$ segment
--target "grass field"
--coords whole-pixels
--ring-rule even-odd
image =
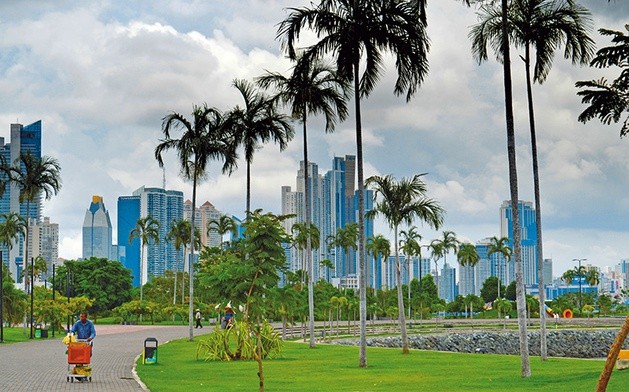
[[[307,344],[286,342],[281,358],[264,361],[265,391],[391,391],[395,390],[454,391],[567,391],[574,392],[594,390],[604,362],[600,360],[589,360],[553,358],[543,363],[538,357],[531,357],[532,378],[527,379],[520,378],[520,356],[448,353],[427,351],[413,351],[405,357],[399,349],[367,348],[368,368],[358,368],[358,347],[319,345],[314,349],[310,349]],[[207,362],[195,359],[196,343],[183,339],[159,346],[158,363],[144,366],[139,360],[137,367],[138,375],[152,392],[192,390],[217,391],[258,391],[257,364],[253,361]],[[626,391],[629,384],[629,372],[614,371],[608,391]]]

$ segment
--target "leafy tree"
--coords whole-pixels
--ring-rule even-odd
[[[411,267],[413,256],[419,256],[419,277],[421,278],[422,275],[421,248],[420,242],[422,237],[417,231],[416,227],[412,226],[407,230],[401,230],[399,235],[403,238],[400,241],[400,246],[406,257],[407,267],[410,280],[411,277]],[[411,288],[408,284],[408,297],[410,302],[411,294]],[[408,317],[411,317],[411,305],[409,302],[408,313]]]
[[[357,250],[358,230],[358,225],[355,223],[346,223],[344,227],[336,228],[335,234],[328,237],[328,243],[331,247],[343,249],[346,263],[347,264],[348,255],[349,249]]]
[[[369,239],[366,248],[367,252],[373,256],[376,262],[380,261],[385,264],[388,260],[391,252],[391,245],[389,240],[385,236],[381,234],[377,234]],[[384,272],[384,267],[383,272],[381,278],[381,283],[384,284],[385,275]],[[376,286],[374,281],[374,283],[374,289]],[[375,274],[374,279],[375,281]]]
[[[88,259],[79,261],[68,260],[58,268],[53,285],[54,289],[60,292],[64,292],[66,281],[66,271],[71,270],[73,275],[72,286],[73,296],[83,296],[92,299],[91,311],[95,314],[112,309],[131,299],[132,285],[131,271],[123,266],[121,262],[92,257]]]
[[[172,243],[178,252],[183,248],[184,264],[182,267],[182,275],[188,269],[184,267],[187,265],[187,244],[190,243],[191,225],[191,221],[183,219],[173,221],[173,222],[169,231],[166,236],[166,240]],[[177,277],[179,268],[176,261],[173,266],[174,275],[173,290],[173,305],[176,305],[177,287]],[[183,304],[184,290],[184,280],[182,277],[182,283],[181,298]]]
[[[444,257],[444,264],[447,263],[447,255],[450,250],[456,252],[458,247],[459,243],[454,232],[450,231],[444,231],[442,234],[442,238],[433,240],[429,246],[431,250],[432,255],[435,265],[435,273],[436,275],[437,289],[439,293],[439,283],[438,260]]]
[[[599,318],[601,312],[605,316],[607,316],[610,311],[612,307],[612,299],[610,295],[606,294],[601,294],[598,298],[596,302],[596,303],[599,308]]]
[[[605,29],[598,29],[601,35],[612,37],[612,45],[600,49],[590,64],[591,67],[604,68],[616,67],[620,69],[620,75],[610,83],[604,78],[588,81],[579,81],[575,83],[576,87],[582,89],[576,94],[582,97],[582,103],[590,105],[579,115],[578,120],[584,123],[592,119],[597,118],[603,123],[608,125],[612,122],[617,123],[621,120],[621,116],[629,114],[629,63],[627,59],[629,55],[629,36],[624,32]],[[629,115],[624,121],[620,131],[621,138],[629,133]],[[624,27],[629,33],[629,23]]]
[[[511,301],[515,301],[516,299],[516,283],[517,282],[513,281],[507,285],[506,291],[505,294],[505,298]]]
[[[491,276],[486,279],[481,288],[481,296],[486,303],[492,302],[498,298],[499,284],[498,278],[494,276]],[[503,293],[505,290],[505,286],[500,283],[500,289]]]
[[[223,238],[227,233],[235,234],[236,230],[236,225],[233,218],[227,215],[221,215],[218,220],[214,219],[210,220],[207,224],[207,233],[208,235],[213,231],[217,232],[221,238],[221,247],[224,248],[223,243],[224,245]]]
[[[474,245],[470,243],[462,243],[457,252],[457,259],[459,263],[462,267],[468,267],[467,272],[472,271],[472,270],[480,260],[480,257]]]
[[[501,258],[503,258],[508,262],[511,258],[512,253],[512,249],[509,245],[509,237],[503,237],[499,238],[495,236],[490,239],[490,243],[488,247],[488,258],[491,258],[491,254],[498,253],[497,268],[497,273],[499,281],[501,276],[500,266],[502,262]],[[497,298],[500,298],[500,290],[503,284],[497,285],[498,291]]]
[[[26,226],[25,220],[18,213],[0,214],[0,244],[6,246],[10,252],[14,243],[20,236],[25,234]],[[6,290],[6,302],[17,302],[16,291],[13,286],[10,271],[6,267],[2,258],[2,252],[0,252],[0,343],[4,338],[4,324],[5,292]],[[5,183],[0,180],[0,196],[4,191]],[[5,282],[8,285],[5,291]]]
[[[159,242],[160,222],[151,216],[139,217],[135,226],[129,234],[129,243],[132,243],[133,239],[138,238],[141,244],[140,273],[140,301],[143,301],[143,287],[147,280],[147,263],[144,258],[145,253],[145,249],[148,245],[150,241],[152,241],[157,244]]]
[[[419,7],[414,2],[396,1],[369,2],[345,0],[322,0],[318,6],[291,8],[289,16],[279,25],[278,36],[283,38],[283,45],[291,59],[297,59],[296,45],[302,30],[310,29],[317,34],[319,41],[307,48],[303,55],[305,59],[319,58],[331,53],[336,63],[337,72],[342,77],[353,81],[355,104],[357,159],[359,249],[360,325],[360,340],[359,367],[366,367],[366,316],[365,235],[364,218],[365,208],[362,140],[362,119],[360,109],[360,100],[372,92],[381,74],[383,58],[383,52],[390,52],[396,57],[397,79],[394,89],[396,96],[405,93],[407,101],[413,96],[428,70],[427,62],[428,40],[424,23],[418,23]],[[367,64],[361,76],[360,68],[361,64]]]
[[[198,182],[203,180],[207,176],[206,169],[209,160],[223,160],[222,173],[230,173],[237,164],[237,156],[236,152],[237,140],[234,135],[226,130],[223,123],[223,114],[217,109],[205,106],[201,107],[194,105],[193,110],[193,120],[192,122],[176,112],[163,117],[162,127],[163,137],[155,150],[155,157],[160,167],[164,166],[162,154],[171,149],[176,150],[183,178],[192,181],[191,229],[190,240],[190,254],[194,254],[195,246],[194,241],[195,231],[196,192]],[[192,268],[190,268],[189,301],[189,341],[194,339],[192,322],[193,318],[193,296],[194,290]],[[171,137],[171,132],[182,132],[181,138],[177,139]]]

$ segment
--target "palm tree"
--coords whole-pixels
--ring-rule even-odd
[[[479,261],[480,261],[480,257],[474,245],[470,243],[464,243],[459,246],[457,253],[457,259],[459,263],[462,267],[474,268]]]
[[[347,223],[344,227],[336,228],[335,234],[328,237],[329,242],[329,246],[343,249],[345,258],[345,265],[347,265],[348,255],[350,249],[357,250],[358,230],[358,225],[355,223]],[[345,271],[341,271],[341,273],[345,273]],[[336,266],[337,271],[339,266]]]
[[[398,229],[400,224],[405,223],[410,226],[415,219],[419,219],[435,229],[439,229],[443,222],[444,211],[438,203],[426,196],[427,187],[421,178],[425,174],[420,174],[408,179],[404,178],[397,182],[391,175],[383,176],[372,176],[366,180],[365,186],[373,186],[374,192],[374,208],[368,212],[366,216],[372,218],[381,214],[387,221],[394,234],[394,249],[396,261],[396,277],[399,320],[401,329],[402,349],[403,355],[408,353],[408,342],[406,334],[406,324],[402,291],[401,269],[399,255]],[[376,201],[379,194],[383,200]]]
[[[308,246],[310,246],[310,251],[312,254],[312,248],[318,249],[320,245],[320,231],[318,227],[312,224],[308,225],[308,224],[299,222],[294,224],[291,228],[291,232],[293,236],[293,242],[295,246],[302,251],[302,261],[305,265],[301,266],[303,271],[308,271],[308,289],[312,290],[313,287],[310,281],[314,278],[309,269],[310,265],[309,263],[310,257],[304,253],[308,251]]]
[[[276,105],[277,101],[255,90],[252,84],[244,80],[234,80],[232,84],[240,93],[244,101],[244,108],[237,106],[230,111],[227,116],[226,126],[236,137],[237,143],[244,146],[244,155],[247,165],[246,207],[247,215],[251,212],[251,166],[254,157],[254,153],[261,143],[265,143],[272,140],[279,144],[281,152],[287,147],[289,141],[293,138],[294,132],[286,116],[278,111]]]
[[[29,231],[30,219],[37,219],[37,215],[31,217],[30,204],[39,201],[43,192],[45,199],[49,200],[52,196],[57,194],[61,188],[60,165],[56,159],[46,156],[39,158],[28,152],[21,152],[19,157],[9,169],[9,175],[10,181],[16,184],[20,190],[19,199],[20,204],[26,202],[26,215],[25,244],[29,243]],[[33,311],[33,284],[25,275],[25,282],[29,281],[31,300],[31,320]],[[24,249],[24,263],[28,263],[29,256],[28,255],[29,246],[26,245]],[[34,327],[31,322],[30,336],[31,340],[34,336]]]
[[[578,120],[584,123],[595,118],[608,125],[612,122],[618,123],[623,115],[629,114],[629,82],[627,82],[627,76],[629,72],[629,64],[626,59],[629,51],[629,34],[619,31],[604,29],[599,29],[600,35],[611,36],[613,45],[599,49],[589,66],[593,67],[602,68],[617,67],[621,69],[620,76],[610,83],[604,78],[588,81],[579,81],[574,84],[582,90],[576,93],[582,97],[582,103],[590,105],[579,115]],[[621,138],[629,133],[629,115],[623,122],[620,132]],[[629,25],[625,25],[625,29],[629,32]]]
[[[391,251],[390,241],[382,234],[379,234],[374,236],[369,239],[366,245],[366,249],[374,258],[375,263],[380,259],[385,264],[389,258]],[[381,284],[384,284],[385,278],[384,268],[381,277]],[[376,269],[374,264],[374,283],[373,285],[376,289],[375,274]]]
[[[456,252],[458,245],[458,241],[454,232],[450,231],[444,231],[442,234],[442,238],[433,240],[430,245],[431,251],[435,265],[435,274],[437,289],[437,295],[440,296],[439,289],[439,276],[438,267],[437,263],[439,259],[444,258],[444,265],[447,264],[447,255],[450,250]]]
[[[538,286],[544,288],[543,275],[543,260],[541,210],[538,161],[532,87],[533,82],[543,83],[551,69],[554,53],[562,44],[565,46],[564,57],[574,63],[587,64],[592,56],[594,49],[594,42],[588,35],[591,23],[591,15],[587,9],[571,1],[566,2],[553,0],[519,0],[513,2],[509,14],[508,23],[512,41],[516,46],[524,48],[525,53],[523,58],[526,72],[528,107],[531,141],[537,235]],[[502,16],[500,8],[494,6],[480,7],[483,21],[472,28],[470,35],[473,43],[473,51],[479,62],[487,59],[487,42],[491,41],[500,58],[501,52]],[[542,360],[546,360],[546,327],[544,305],[544,290],[540,290],[541,354]],[[533,81],[531,77],[531,45],[535,50],[535,63]]]
[[[419,8],[414,2],[400,1],[384,1],[380,2],[348,0],[321,0],[318,6],[291,8],[289,16],[280,23],[277,36],[283,38],[283,45],[291,59],[297,59],[296,47],[302,30],[310,29],[316,33],[320,40],[307,48],[303,56],[308,59],[321,57],[330,53],[334,58],[339,75],[352,81],[355,101],[358,197],[360,337],[359,367],[366,367],[366,304],[365,237],[364,217],[365,211],[362,139],[362,122],[360,100],[372,92],[382,73],[383,53],[388,51],[396,57],[397,78],[394,89],[395,95],[406,94],[407,101],[411,99],[428,71],[427,55],[428,49],[428,39],[425,28],[425,23],[417,23]],[[360,64],[365,64],[365,68],[361,75]]]
[[[155,156],[160,167],[164,166],[162,154],[172,148],[177,151],[181,172],[184,178],[192,181],[191,231],[190,238],[190,255],[194,254],[196,195],[197,183],[205,177],[207,164],[211,160],[223,160],[222,173],[230,173],[237,166],[236,141],[234,136],[223,128],[223,117],[220,111],[214,108],[210,108],[205,105],[201,107],[194,105],[193,110],[193,118],[192,122],[176,112],[163,117],[162,127],[163,137],[155,150]],[[193,341],[193,271],[192,260],[189,264],[189,340]],[[182,132],[181,138],[177,139],[170,137],[172,132]]]
[[[500,265],[503,257],[506,261],[505,266],[506,269],[506,263],[510,261],[512,253],[512,248],[508,245],[509,241],[509,237],[503,237],[499,238],[495,236],[490,239],[488,247],[488,251],[487,255],[489,259],[494,253],[498,253],[497,267],[498,287],[498,299],[500,299],[500,287],[501,283],[500,280],[501,276]]]
[[[216,231],[220,235],[221,239],[221,248],[224,249],[225,247],[224,245],[228,243],[227,241],[223,242],[223,238],[225,234],[230,233],[235,233],[236,229],[236,225],[233,218],[226,215],[221,215],[218,220],[214,219],[210,220],[207,224],[207,234],[209,235],[211,231]]]
[[[422,272],[421,249],[420,240],[421,242],[422,236],[417,231],[416,227],[412,226],[407,230],[401,230],[399,235],[403,238],[400,241],[400,246],[405,255],[407,260],[408,280],[408,294],[409,306],[408,317],[411,318],[411,272],[412,258],[415,256],[419,256],[419,282],[421,283]],[[421,285],[420,290],[421,292]]]
[[[136,238],[140,239],[141,245],[140,270],[140,301],[143,301],[143,287],[148,279],[147,273],[148,261],[145,262],[145,249],[151,240],[158,244],[160,239],[159,237],[160,225],[159,221],[151,216],[137,218],[136,226],[131,230],[129,236],[129,244]]]
[[[293,68],[292,75],[288,78],[278,73],[266,73],[256,81],[264,88],[274,86],[277,91],[275,98],[285,105],[290,106],[292,117],[302,122],[303,130],[304,176],[305,222],[308,227],[311,223],[311,196],[310,191],[307,132],[307,120],[308,114],[324,114],[326,121],[326,132],[333,132],[337,118],[342,121],[346,120],[348,114],[345,91],[348,90],[348,84],[346,80],[339,78],[331,67],[325,65],[319,61],[315,60],[313,62],[299,61]],[[308,269],[310,275],[308,291],[309,313],[310,347],[315,348],[314,331],[314,325],[313,268],[311,244],[307,241],[306,250]]]
[[[1,222],[0,225],[0,245],[4,245],[10,251],[13,246],[14,242],[18,240],[20,235],[24,235],[26,228],[26,222],[17,212],[12,212],[7,214],[5,213],[0,215]],[[3,252],[0,250],[0,343],[3,342],[4,336],[3,328],[4,324],[4,262],[2,256]],[[3,189],[0,189],[0,194],[3,194]],[[0,186],[4,189],[4,183]]]
[[[182,271],[182,304],[183,302],[184,280],[184,276],[188,259],[186,258],[187,252],[187,245],[190,241],[190,236],[191,232],[190,230],[191,222],[184,219],[173,221],[170,230],[167,234],[166,240],[174,244],[176,250],[180,251],[183,246],[184,264]],[[177,281],[178,270],[177,261],[175,261],[174,270],[173,302],[174,306],[176,303]]]

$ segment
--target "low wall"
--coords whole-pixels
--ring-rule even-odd
[[[445,333],[425,335],[409,335],[408,340],[409,348],[413,349],[473,353],[486,353],[519,355],[519,342],[518,333],[514,331],[494,331],[488,332],[481,331],[477,332],[467,332]],[[606,358],[618,331],[614,330],[547,330],[547,351],[549,357],[595,358]],[[398,335],[391,337],[375,337],[367,339],[367,346],[378,347],[401,348],[401,339]],[[540,352],[540,336],[539,331],[528,331],[529,353],[537,356]],[[356,338],[333,342],[336,344],[351,345],[358,345],[359,341]],[[624,344],[623,348],[629,348],[629,339]]]

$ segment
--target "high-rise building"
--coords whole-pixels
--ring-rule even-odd
[[[41,158],[41,139],[42,125],[41,120],[26,126],[17,123],[10,126],[10,142],[5,144],[5,138],[0,136],[0,154],[5,161],[11,164],[15,162],[19,159],[21,153],[29,153],[37,158]],[[20,190],[16,184],[9,183],[7,190],[0,199],[0,214],[7,214],[11,212],[19,213],[22,217],[32,219],[39,223],[41,217],[41,194],[35,201],[28,203],[24,202],[20,203],[19,198]],[[8,268],[14,280],[18,282],[23,268],[23,262],[25,255],[24,237],[20,236],[16,243],[10,249],[5,245],[0,246],[3,261]],[[3,179],[7,180],[6,174],[2,174]],[[31,255],[29,252],[29,259]]]
[[[222,243],[221,235],[215,230],[210,230],[210,222],[215,221],[219,221],[221,216],[223,215],[221,211],[217,210],[213,204],[206,200],[202,205],[197,207],[195,213],[195,227],[199,229],[201,239],[201,243],[203,246],[214,247],[220,247]],[[189,199],[184,202],[184,219],[191,221],[192,203]]]
[[[132,283],[136,286],[146,283],[152,276],[163,276],[166,270],[174,270],[181,271],[183,267],[183,249],[176,249],[173,241],[168,241],[167,236],[174,222],[183,219],[183,195],[182,191],[168,190],[160,188],[149,188],[143,186],[134,191],[132,196],[123,196],[119,198],[118,219],[118,232],[119,246],[124,243],[129,245],[126,251],[126,256],[123,264],[132,271],[134,278]],[[130,244],[129,237],[139,218],[143,218],[149,216],[159,222],[159,237],[158,242],[150,238],[144,252],[141,252],[142,242],[137,238],[133,238]],[[143,270],[143,276],[140,276],[140,267],[141,263],[146,266]],[[139,259],[143,253],[143,260]]]
[[[316,280],[322,279],[347,288],[356,286],[358,279],[357,251],[353,248],[346,249],[329,245],[337,230],[357,221],[358,213],[357,192],[355,188],[355,156],[334,157],[331,170],[322,176],[318,174],[318,164],[309,161],[308,174],[312,200],[310,204],[312,223],[319,228],[320,234],[319,249],[313,249],[312,258],[314,266],[314,276]],[[292,191],[291,186],[283,186],[281,190],[282,204],[282,214],[294,214],[295,218],[287,219],[282,223],[289,234],[294,223],[305,222],[305,205],[304,194],[305,187],[304,162],[301,161],[296,180],[296,191]],[[307,268],[304,262],[303,252],[287,246],[286,251],[288,269],[294,271]],[[367,285],[373,285],[382,266],[369,259],[365,263]],[[373,192],[365,189],[365,211],[369,211],[372,207]],[[365,218],[365,235],[367,239],[373,235],[373,221]],[[325,259],[330,260],[335,268],[323,267],[320,262]]]
[[[112,259],[112,226],[109,214],[105,207],[103,199],[101,196],[94,195],[85,216],[82,229],[82,235],[83,249],[82,258],[87,259],[92,257]]]
[[[454,300],[458,294],[456,282],[456,268],[451,267],[448,263],[444,263],[444,264],[439,275],[439,297],[445,299],[448,303]]]
[[[38,222],[32,219],[29,225],[29,240],[31,252],[29,254],[29,258],[34,258],[41,257],[46,260],[47,272],[43,274],[43,278],[47,279],[52,276],[52,269],[53,263],[56,263],[58,259],[59,233],[59,225],[56,223],[51,223],[49,217],[44,217],[42,222]]]
[[[538,264],[536,251],[537,247],[537,241],[536,220],[535,211],[531,202],[518,201],[518,208],[520,224],[522,258],[522,268],[524,284],[528,286],[534,285],[538,283],[538,275],[537,268]],[[509,245],[513,250],[513,223],[511,201],[504,201],[500,208],[501,236],[509,238]],[[515,280],[515,259],[513,256],[509,262],[506,284]]]

